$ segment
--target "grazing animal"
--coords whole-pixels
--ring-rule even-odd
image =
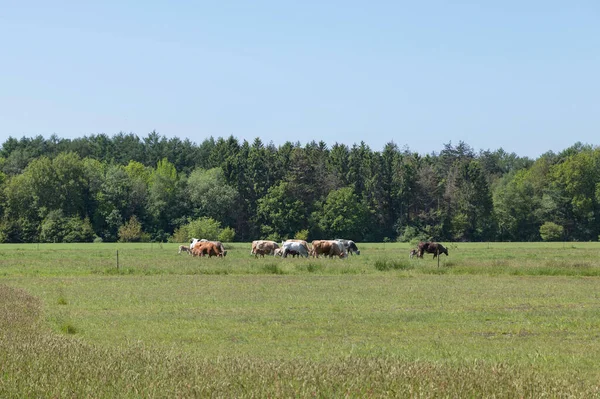
[[[192,255],[196,256],[200,256],[202,257],[206,255],[210,257],[215,256],[220,257],[224,257],[218,246],[211,242],[202,242],[200,244],[196,244],[192,250]]]
[[[412,259],[414,256],[418,254],[418,250],[416,249],[411,249],[409,257]]]
[[[275,249],[279,248],[279,244],[273,241],[265,240],[255,240],[252,243],[251,255],[252,253],[257,259],[259,254],[263,258],[265,254],[269,255],[274,253]]]
[[[191,254],[191,250],[189,246],[181,245],[179,247],[178,254],[181,254],[181,252],[187,252],[190,256]]]
[[[336,241],[342,242],[346,249],[348,253],[348,254],[353,255],[351,254],[355,253],[360,256],[360,251],[357,247],[355,242],[353,240],[341,239],[336,239]]]
[[[312,249],[311,253],[313,257],[319,257],[319,255],[323,255],[331,257],[336,256],[343,258],[347,257],[348,253],[344,245],[340,242],[336,240],[314,240],[312,243]]]
[[[289,255],[297,254],[300,256],[308,258],[309,254],[308,244],[304,240],[304,242],[287,241],[282,244],[283,252],[282,257],[285,258]]]
[[[274,256],[281,256],[281,258],[284,254],[284,248],[281,248],[281,247],[274,250]],[[301,254],[295,251],[291,250],[289,251],[288,251],[287,255],[292,255],[293,257],[297,257]]]
[[[203,243],[210,242],[216,245],[219,249],[223,257],[226,256],[227,252],[224,247],[221,241],[210,241],[206,239],[199,239],[193,238],[190,245],[190,250],[191,250],[197,245],[199,245]]]
[[[305,240],[293,239],[289,239],[283,242],[282,243],[282,247],[284,247],[286,243],[298,243],[302,245],[306,250],[306,252],[310,254],[310,250],[311,251],[308,244]]]
[[[420,242],[418,245],[418,250],[417,257],[422,258],[424,253],[432,253],[434,259],[440,254],[444,253],[448,257],[448,250],[441,244],[434,242]]]

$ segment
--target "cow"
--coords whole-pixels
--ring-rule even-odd
[[[418,250],[416,249],[411,249],[409,256],[410,259],[411,257],[411,259],[416,255],[418,254]]]
[[[444,253],[448,257],[448,250],[441,244],[434,242],[419,242],[417,255],[419,258],[423,258],[424,253],[432,253],[434,259],[440,254]]]
[[[319,257],[319,255],[323,255],[331,257],[336,256],[343,258],[347,257],[347,251],[342,243],[336,240],[314,240],[312,243],[312,249],[311,253],[313,257]]]
[[[210,242],[216,245],[219,249],[223,257],[227,255],[227,250],[225,250],[224,245],[219,241],[210,241],[206,239],[199,239],[193,238],[191,241],[190,246],[190,250],[194,248],[197,245],[202,244],[200,243]]]
[[[262,258],[266,254],[271,255],[269,254],[274,254],[275,249],[279,248],[279,244],[273,241],[265,240],[255,240],[252,243],[251,255],[252,253],[257,259],[259,254]]]
[[[210,257],[215,256],[219,257],[223,257],[223,254],[220,249],[217,245],[211,242],[202,242],[195,245],[192,251],[192,255],[196,256],[200,256],[202,257],[206,255]]]
[[[341,239],[336,239],[336,241],[342,242],[346,249],[348,253],[348,254],[353,255],[351,254],[355,253],[360,256],[360,251],[357,247],[355,242],[353,240]]]
[[[190,242],[190,249],[194,249],[194,248],[197,244],[202,242],[206,242],[207,240],[204,239],[200,240],[196,238],[192,238]]]
[[[281,258],[284,254],[284,248],[281,247],[274,250],[274,256],[281,256]],[[299,257],[300,255],[300,253],[292,250],[289,250],[287,254],[287,255],[291,255],[294,257]]]
[[[308,244],[304,240],[304,242],[287,241],[282,243],[283,253],[282,255],[284,259],[289,255],[297,254],[303,257],[308,258],[309,254]]]
[[[192,254],[189,246],[181,245],[179,247],[178,254],[181,254],[181,252],[186,252],[190,255]]]
[[[302,245],[306,250],[306,252],[310,254],[310,250],[311,251],[307,242],[308,241],[296,239],[289,239],[283,242],[282,243],[282,247],[287,243],[298,243]]]

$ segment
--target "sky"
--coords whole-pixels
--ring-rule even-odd
[[[598,146],[600,133],[600,1],[441,1],[265,0],[247,1],[85,1],[0,0],[0,139],[56,135],[61,138],[75,138],[97,134],[134,133],[143,139],[153,130],[166,137],[179,137],[200,144],[205,138],[233,137],[251,142],[258,137],[265,143],[324,141],[327,145],[365,142],[373,151],[381,151],[388,142],[421,154],[440,152],[446,144],[464,142],[476,151],[501,149],[534,159],[549,151],[559,152],[578,142]]]

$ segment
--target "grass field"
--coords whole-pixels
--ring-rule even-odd
[[[441,258],[440,265],[427,254],[424,259],[408,259],[408,244],[359,244],[362,254],[348,259],[256,259],[249,255],[250,244],[228,244],[228,256],[223,259],[193,258],[177,254],[176,244],[5,244],[0,247],[0,397],[476,397],[600,397],[600,243],[470,243],[448,244],[450,256]]]

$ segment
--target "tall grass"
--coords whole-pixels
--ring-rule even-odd
[[[0,394],[2,398],[47,397],[271,397],[492,397],[504,398],[525,397],[591,397],[599,394],[598,387],[585,384],[572,373],[549,375],[530,367],[520,367],[508,364],[477,361],[453,363],[420,361],[407,361],[397,358],[375,357],[343,357],[314,362],[306,359],[264,359],[259,357],[231,356],[212,358],[201,358],[176,351],[150,348],[138,342],[122,347],[102,347],[78,339],[52,334],[40,325],[41,304],[22,291],[0,286],[0,297],[4,311],[0,315]]]

